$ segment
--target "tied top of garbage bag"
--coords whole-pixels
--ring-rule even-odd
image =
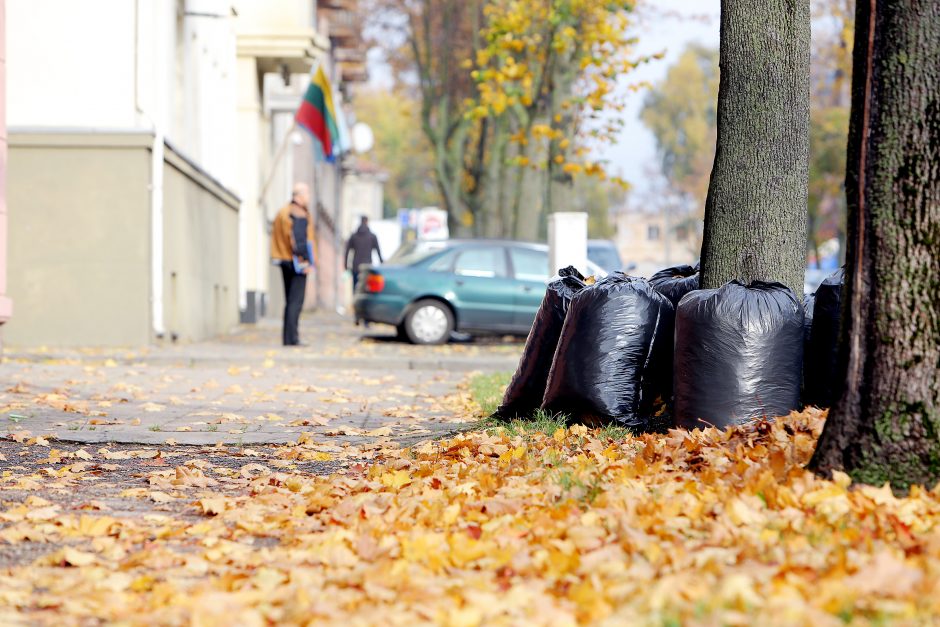
[[[805,399],[807,403],[823,407],[831,407],[838,392],[838,376],[836,372],[838,365],[838,346],[840,330],[841,300],[844,283],[844,268],[841,268],[822,281],[815,294],[813,318],[807,350],[805,370]]]
[[[574,296],[558,344],[545,393],[543,409],[567,414],[573,419],[593,423],[612,422],[642,431],[649,427],[649,413],[657,396],[668,395],[668,375],[671,367],[673,308],[668,299],[651,288],[645,279],[628,276],[621,272],[615,272]]]
[[[529,334],[517,369],[504,394],[503,401],[492,417],[507,420],[517,417],[528,417],[541,405],[555,350],[572,297],[585,287],[584,278],[572,265],[559,271],[559,278],[550,282]]]
[[[666,268],[655,273],[649,280],[650,285],[656,290],[665,296],[676,306],[685,294],[699,288],[699,262],[695,266],[681,265]]]
[[[558,271],[558,276],[563,278],[566,277],[574,277],[582,281],[586,278],[573,266],[570,265],[564,268],[563,268]]]
[[[771,417],[785,415],[799,406],[803,350],[803,308],[792,290],[779,283],[754,282],[746,286],[736,280],[716,289],[693,291],[682,299],[676,313],[674,369],[675,413],[677,423],[686,429],[714,426],[722,428],[762,416]]]

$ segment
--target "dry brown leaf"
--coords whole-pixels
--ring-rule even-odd
[[[175,500],[173,497],[166,493],[161,491],[152,491],[148,493],[149,498],[156,503],[165,503],[170,502]]]

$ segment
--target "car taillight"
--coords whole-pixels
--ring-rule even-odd
[[[372,293],[378,293],[384,290],[385,284],[385,280],[383,276],[379,274],[370,274],[366,277],[365,288],[366,291]]]

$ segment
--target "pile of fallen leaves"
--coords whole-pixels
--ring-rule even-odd
[[[94,619],[135,624],[254,625],[286,623],[387,625],[433,623],[450,625],[607,623],[613,625],[758,625],[925,624],[940,621],[940,503],[937,492],[914,488],[908,497],[896,498],[887,487],[852,486],[845,474],[823,481],[804,470],[825,416],[812,410],[773,422],[761,422],[723,432],[712,430],[612,439],[583,427],[511,436],[499,428],[385,453],[371,465],[355,465],[331,477],[307,475],[291,464],[306,443],[283,448],[278,465],[248,460],[235,465],[193,461],[146,470],[146,485],[126,488],[118,501],[56,505],[55,494],[81,492],[82,482],[107,480],[50,464],[33,474],[6,471],[0,482],[0,543],[47,543],[56,548],[30,561],[0,569],[0,622],[82,623]],[[60,464],[94,464],[94,460],[70,458]],[[9,499],[28,490],[26,499]]]

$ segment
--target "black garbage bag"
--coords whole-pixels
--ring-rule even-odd
[[[804,354],[803,367],[802,392],[803,404],[807,404],[806,398],[807,398],[806,378],[807,361],[809,354],[809,344],[814,312],[815,298],[815,293],[810,294],[804,294],[803,301],[804,316],[803,335]]]
[[[793,291],[779,283],[754,282],[747,286],[733,280],[718,289],[700,290],[689,293],[681,302],[676,312],[674,370],[674,412],[676,425],[690,429],[709,426],[723,428],[762,416],[773,417],[787,414],[799,406],[803,344],[803,309]]]
[[[541,405],[549,372],[565,318],[572,297],[585,287],[584,278],[574,267],[570,266],[558,272],[561,278],[549,283],[529,334],[517,369],[506,390],[502,403],[493,415],[497,419],[510,420],[516,417],[528,417]]]
[[[680,265],[657,271],[649,280],[650,285],[656,290],[667,297],[672,303],[674,307],[677,306],[682,297],[689,292],[699,288],[699,263],[694,266]]]
[[[805,294],[803,299],[804,319],[804,361],[808,353],[805,349],[809,342],[814,314],[815,297],[815,293],[810,294]]]
[[[815,301],[811,331],[805,358],[804,377],[805,403],[822,407],[831,407],[839,390],[837,375],[838,345],[840,330],[841,300],[844,284],[844,269],[840,269],[822,281],[815,294]]]
[[[613,423],[639,431],[650,429],[656,398],[668,396],[669,372],[671,367],[674,309],[668,299],[653,289],[645,279],[630,277],[621,272],[616,272],[579,293],[572,299],[551,368],[542,406],[546,411],[568,414],[571,419],[593,425]]]

